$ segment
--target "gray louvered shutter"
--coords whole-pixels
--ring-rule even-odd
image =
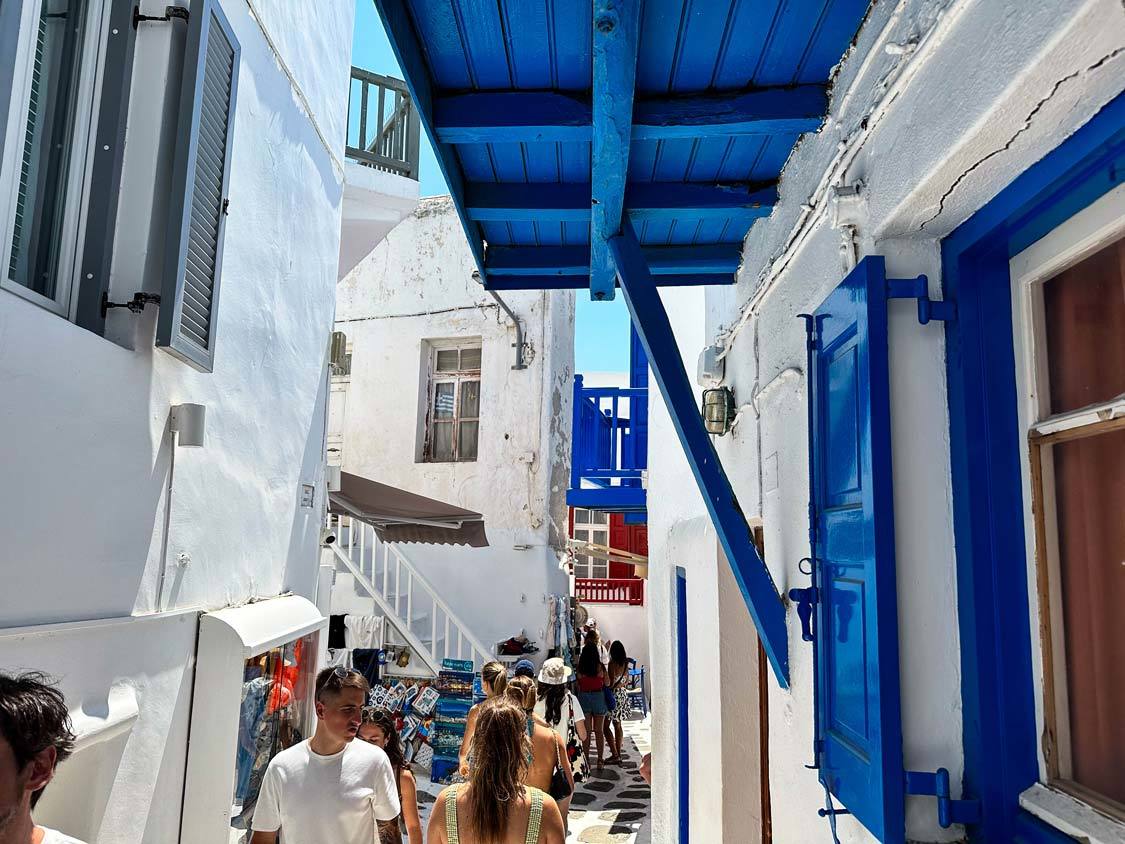
[[[178,129],[172,179],[162,293],[156,343],[195,368],[209,372],[213,370],[223,242],[240,48],[218,0],[192,0],[184,62]]]

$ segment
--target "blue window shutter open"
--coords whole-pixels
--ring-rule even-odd
[[[217,0],[192,0],[188,25],[165,250],[165,262],[156,344],[197,369],[208,372],[213,370],[222,257],[240,51],[239,44]]]
[[[817,585],[817,711],[821,781],[880,842],[904,842],[904,795],[892,491],[888,359],[887,285],[883,257],[874,256],[864,259],[825,300],[815,313],[818,336],[812,359],[813,444],[812,465]]]

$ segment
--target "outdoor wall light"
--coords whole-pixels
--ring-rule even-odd
[[[182,404],[171,407],[171,430],[178,435],[177,444],[182,447],[200,447],[204,446],[205,426],[205,406],[200,404]]]
[[[733,391],[726,386],[704,390],[702,396],[702,414],[706,429],[709,433],[722,436],[727,433],[730,429],[736,414],[735,401]]]

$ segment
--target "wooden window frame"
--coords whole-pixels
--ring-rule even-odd
[[[479,459],[481,413],[483,400],[482,383],[482,368],[472,369],[459,369],[454,372],[437,372],[437,360],[439,352],[454,350],[458,351],[458,364],[460,368],[460,355],[462,351],[475,349],[481,351],[483,367],[483,344],[478,338],[470,342],[446,343],[431,343],[429,358],[429,371],[423,452],[422,463],[447,463],[474,462]],[[453,416],[449,421],[436,422],[434,412],[438,384],[454,383]],[[433,452],[435,424],[450,424],[453,430],[451,460],[435,459]],[[459,454],[460,448],[460,427],[462,422],[477,422],[477,453],[475,457],[462,459]],[[474,417],[461,417],[461,395],[462,383],[476,382],[478,386],[478,415]]]
[[[1042,678],[1041,707],[1040,775],[1044,785],[1065,793],[1118,822],[1125,823],[1125,806],[1074,781],[1071,777],[1070,722],[1061,589],[1061,566],[1055,498],[1053,447],[1058,444],[1098,436],[1125,429],[1125,397],[1051,415],[1045,330],[1044,283],[1125,236],[1125,184],[1116,188],[1011,259],[1013,333],[1021,435],[1026,436],[1025,465],[1025,523],[1028,527],[1029,562],[1036,587],[1032,621],[1037,623]]]
[[[584,508],[574,507],[574,523],[570,538],[577,539],[576,533],[581,530],[589,534],[596,530],[604,533],[605,537],[604,545],[608,546],[610,541],[610,517],[608,512],[590,508]],[[588,558],[588,562],[581,564],[578,558],[587,555],[576,554],[572,574],[575,579],[589,579],[600,580],[609,579],[609,561],[596,561],[592,558]],[[604,562],[605,573],[603,577],[593,574],[593,567],[598,562]],[[579,522],[578,513],[589,513],[590,522]],[[598,515],[605,518],[602,522],[594,521]],[[580,571],[580,565],[585,567],[585,574]]]

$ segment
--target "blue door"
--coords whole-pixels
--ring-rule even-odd
[[[866,257],[815,312],[817,335],[811,376],[813,409],[812,472],[817,587],[817,709],[820,780],[859,821],[882,842],[904,841],[904,780],[902,755],[889,410],[887,290],[883,257]]]

